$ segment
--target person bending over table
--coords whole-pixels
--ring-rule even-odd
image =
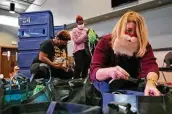
[[[147,97],[148,95],[155,96],[159,96],[160,94],[159,90],[156,88],[156,84],[158,79],[159,73],[158,66],[156,62],[156,58],[155,58],[153,53],[152,48],[148,41],[148,34],[144,18],[138,13],[133,11],[129,11],[122,16],[117,23],[112,32],[112,34],[101,39],[98,43],[95,49],[92,59],[90,71],[90,78],[93,83],[97,89],[98,88],[100,92],[108,92],[109,90],[109,81],[110,83],[112,79],[116,83],[111,85],[115,85],[120,88],[116,88],[118,89],[124,89],[137,88],[139,84],[134,84],[128,83],[129,81],[128,82],[129,77],[140,79],[142,78],[146,78],[146,84],[145,88],[144,93]]]
[[[48,78],[49,72],[48,67],[47,69],[46,65],[49,66],[49,67],[51,71],[52,77],[63,79],[68,79],[72,78],[73,74],[71,70],[68,70],[67,52],[67,44],[71,37],[68,31],[65,30],[61,30],[63,31],[59,31],[56,35],[55,38],[44,41],[40,46],[39,52],[35,59],[34,59],[32,64],[30,68],[31,73],[34,74],[35,74],[35,78]],[[43,64],[45,65],[42,65]]]

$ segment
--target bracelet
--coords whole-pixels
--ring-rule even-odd
[[[147,81],[151,81],[156,85],[158,85],[156,80],[151,79],[147,79]]]

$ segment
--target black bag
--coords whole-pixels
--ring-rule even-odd
[[[84,88],[85,90],[86,104],[88,105],[97,106],[101,106],[102,102],[102,97],[100,92],[95,88],[93,84],[89,83],[91,84],[87,84],[83,85],[86,87]]]
[[[52,93],[50,87],[50,83],[52,78],[51,77],[51,70],[49,66],[46,64],[42,63],[40,64],[39,65],[39,66],[43,66],[47,68],[49,72],[49,79],[43,78],[36,78],[36,73],[33,73],[30,79],[29,89],[33,91],[31,95],[26,99],[21,102],[22,104],[29,103],[35,103],[44,102],[48,102],[52,100]]]
[[[53,78],[52,87],[51,85],[53,96],[53,100],[63,102],[68,102],[82,104],[91,105],[95,106],[100,105],[101,100],[100,93],[95,89],[93,85],[88,82],[84,83],[86,81],[84,80],[79,79],[67,80],[56,79],[58,78],[54,79]]]
[[[84,102],[82,98],[79,98],[75,99],[76,95],[78,95],[79,93],[80,97],[82,96],[80,92],[83,88],[83,80],[78,79],[72,80],[64,80],[56,78],[55,77],[52,81],[51,89],[52,89],[53,96],[53,100],[63,102],[72,102],[79,103],[83,104],[85,101]]]
[[[153,97],[151,96],[141,96],[131,95],[126,95],[126,97],[128,96],[128,100],[131,99],[129,100],[133,99],[135,101],[131,101],[135,104],[136,102],[137,112],[135,112],[131,111],[132,104],[128,103],[126,102],[128,101],[122,103],[116,102],[115,101],[108,104],[108,114],[113,114],[111,113],[120,114],[172,114],[172,89],[170,87],[164,86],[160,86],[162,87],[158,87],[158,88],[161,92],[165,94],[164,96]],[[122,96],[121,92],[120,94],[116,95],[113,96],[115,97],[120,96],[121,96],[121,99],[125,99]],[[118,100],[116,97],[116,100],[120,101],[119,97],[118,98]],[[121,108],[122,107],[124,108]]]
[[[94,106],[101,106],[101,96],[100,92],[99,92],[94,88],[93,84],[84,84],[82,88],[81,86],[81,89],[78,89],[77,92],[72,92],[74,93],[72,97],[72,95],[70,96],[71,98],[70,102],[74,103],[83,104]]]
[[[149,96],[142,96],[138,97],[138,109],[140,114],[172,114],[172,91],[170,91],[164,96],[153,97]]]
[[[96,106],[95,107],[84,105],[75,104],[69,103],[53,102],[49,102],[45,103],[41,103],[29,104],[19,105],[13,106],[5,110],[2,110],[0,113],[1,114],[103,114],[102,109],[100,107]]]
[[[28,99],[27,98],[30,94],[31,93],[29,89],[29,79],[23,75],[19,73],[16,74],[8,81],[3,80],[3,84],[1,80],[0,91],[0,109],[3,109],[11,106],[12,105],[16,104],[20,104],[22,100]]]
[[[49,85],[43,84],[36,84],[34,89],[31,91],[33,91],[31,95],[26,99],[21,102],[22,104],[29,103],[35,103],[44,102],[48,102],[52,100],[52,93],[49,87]]]
[[[91,54],[89,45],[88,42],[89,44],[88,40],[84,42],[85,47],[85,51],[87,55],[87,56],[91,58]]]

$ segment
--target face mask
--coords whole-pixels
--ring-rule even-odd
[[[125,39],[131,42],[136,42],[137,40],[137,38],[133,36],[131,36],[127,34],[126,34],[122,37]]]
[[[115,54],[125,55],[129,56],[133,56],[136,52],[137,54],[139,44],[138,39],[139,38],[133,37],[132,37],[128,35],[124,34],[126,35],[121,36],[120,38],[116,38],[116,39],[113,45],[113,49]]]
[[[84,24],[80,25],[76,26],[80,29],[84,29]]]
[[[125,32],[125,35],[127,35],[131,37],[136,37],[136,35],[134,34],[132,34]]]

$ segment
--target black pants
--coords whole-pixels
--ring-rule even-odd
[[[74,77],[77,78],[81,78],[79,77],[83,78],[86,78],[88,74],[88,69],[90,66],[91,59],[90,55],[87,54],[85,50],[80,50],[74,53],[75,66],[74,71]]]
[[[48,79],[49,77],[49,73],[48,68],[47,68],[44,66],[40,66],[40,63],[34,63],[33,65],[32,63],[30,70],[33,75],[34,72],[35,76],[34,78],[38,79],[39,78],[44,78]],[[59,69],[51,68],[51,71],[52,77],[63,79],[69,79],[73,77],[73,71],[69,69],[66,73],[65,71]]]

